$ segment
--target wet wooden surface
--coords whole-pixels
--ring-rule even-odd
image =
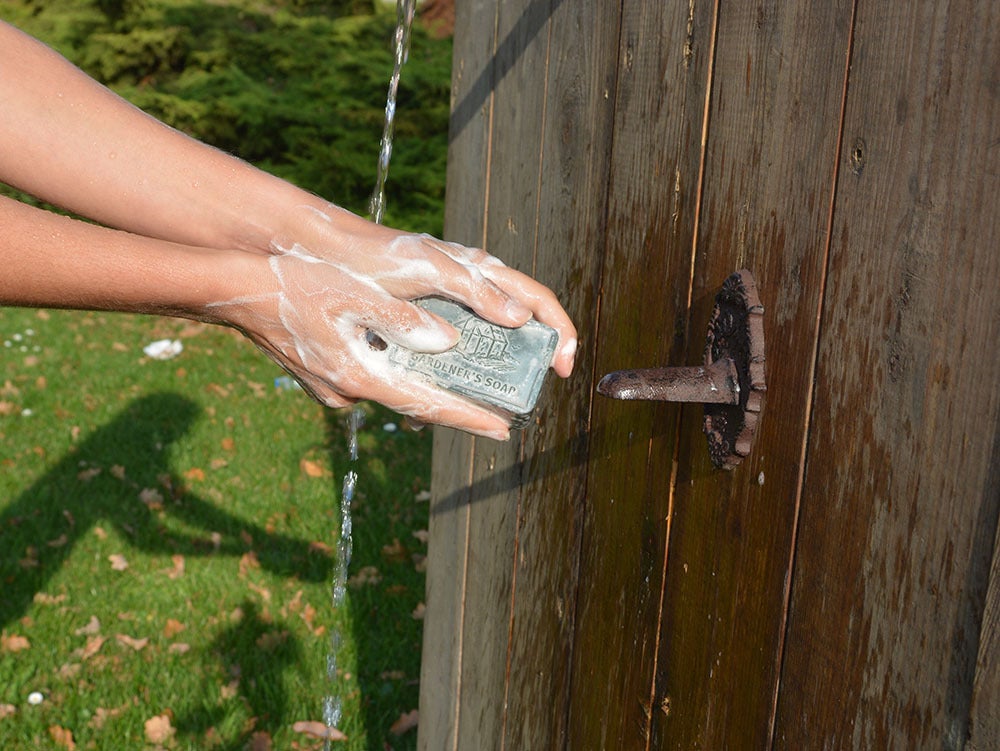
[[[980,631],[980,645],[976,663],[976,672],[973,684],[972,706],[970,714],[968,751],[983,751],[1000,748],[1000,528],[998,530],[993,550],[993,560],[984,614]]]
[[[675,749],[768,748],[784,631],[785,606],[798,503],[798,482],[810,400],[812,356],[819,333],[817,315],[822,294],[827,231],[835,170],[851,10],[850,3],[800,1],[772,5],[724,4],[719,11],[694,278],[692,324],[700,330],[688,346],[687,360],[699,357],[716,290],[732,270],[745,267],[753,273],[764,305],[767,396],[753,452],[734,472],[724,473],[711,468],[696,406],[685,407],[681,431],[672,534],[669,543],[652,747]]]
[[[966,737],[987,582],[1000,504],[1000,392],[1000,359],[995,348],[1000,325],[996,280],[1000,277],[1000,220],[996,201],[1000,185],[1000,6],[970,1],[902,6],[859,3],[850,76],[821,342],[793,586],[792,608],[779,709],[778,746],[794,750],[823,737],[832,747],[909,748],[958,748]]]
[[[429,535],[435,552],[428,556],[423,648],[421,666],[419,747],[426,751],[443,751],[456,748],[465,626],[468,541],[473,493],[471,468],[475,455],[475,439],[456,431],[435,430],[433,451],[434,461]],[[492,54],[492,35],[488,45],[481,36],[469,32],[472,19],[495,12],[494,0],[478,0],[461,4],[465,25],[456,27],[453,51],[455,63],[452,79],[452,125],[450,135],[450,153],[463,155],[449,160],[447,178],[449,196],[464,196],[464,201],[452,200],[446,204],[445,222],[450,239],[476,247],[484,244],[485,189],[489,168],[488,154],[491,79],[479,75]],[[455,102],[466,102],[464,109],[456,109]]]
[[[441,431],[436,433],[419,743],[421,749],[958,748],[991,749],[998,732],[997,639],[1000,583],[995,561],[1000,489],[1000,363],[994,346],[1000,335],[1000,219],[995,209],[1000,187],[1000,16],[990,4],[924,2],[892,8],[873,1],[775,4],[468,0],[457,4],[452,128],[446,233],[538,276],[564,300],[582,335],[577,371],[570,381],[548,380],[534,423],[507,446]],[[697,406],[617,402],[594,396],[595,381],[612,369],[700,363],[714,293],[729,273],[744,266],[754,272],[765,308],[768,395],[753,453],[734,473],[711,468]]]

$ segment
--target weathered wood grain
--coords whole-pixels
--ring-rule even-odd
[[[581,353],[573,380],[547,383],[535,425],[509,446],[437,432],[419,741],[421,749],[912,748],[993,748],[998,735],[996,522],[1000,507],[1000,362],[994,348],[1000,334],[1000,222],[995,198],[1000,192],[1000,8],[970,0],[902,6],[863,0],[747,4],[466,0],[458,4],[447,230],[452,238],[485,247],[555,288],[581,329]],[[697,364],[715,291],[729,273],[742,266],[754,272],[766,308],[768,397],[754,451],[732,474],[710,468],[698,408],[594,400],[595,378],[614,368]]]
[[[994,351],[1000,331],[1000,300],[995,289],[1000,272],[1000,218],[995,197],[1000,193],[1000,6],[971,0],[937,3],[888,4],[865,0],[858,3],[833,230],[828,282],[794,576],[787,653],[782,677],[776,746],[795,750],[821,742],[823,748],[961,748],[965,742],[988,572],[994,544],[1000,495],[996,449],[1000,419],[1000,359]]]
[[[980,643],[975,672],[967,751],[984,751],[1000,748],[1000,527],[994,543],[990,580],[980,632]],[[993,466],[1000,475],[1000,440],[997,440],[993,451]]]
[[[418,746],[423,751],[457,749],[457,732],[465,624],[465,604],[472,465],[477,442],[467,435],[437,427],[434,436],[431,503],[426,588],[426,611],[422,652]],[[494,24],[483,25],[483,18],[495,18],[494,0],[467,0],[456,5],[456,26],[453,50],[452,101],[445,223],[445,237],[473,246],[483,245],[490,115],[492,100],[490,81],[490,60],[494,45]]]
[[[576,597],[589,450],[588,422],[593,394],[592,379],[596,334],[595,318],[603,257],[608,165],[611,148],[613,100],[604,93],[613,89],[617,63],[619,9],[611,3],[563,3],[554,9],[548,29],[545,76],[538,76],[531,85],[543,89],[537,216],[533,227],[520,230],[520,241],[534,249],[533,273],[555,291],[578,326],[580,343],[575,374],[567,382],[551,377],[536,415],[535,427],[524,432],[523,485],[518,507],[518,531],[510,648],[510,665],[505,702],[507,709],[503,746],[507,749],[560,749],[566,744]]]
[[[615,115],[607,205],[607,233],[599,312],[595,380],[610,370],[677,363],[685,342],[692,245],[698,193],[702,125],[711,43],[711,5],[625,2],[622,7],[617,86],[607,93],[614,103]],[[678,408],[661,404],[620,402],[597,398],[590,423],[591,449],[572,668],[573,674],[567,748],[645,749],[648,738],[668,524]]]
[[[519,507],[522,483],[520,437],[515,435],[509,443],[481,441],[472,470],[473,484],[482,490],[470,510],[469,563],[466,608],[478,616],[465,632],[466,653],[475,658],[463,661],[458,736],[460,748],[503,748],[506,717],[505,697],[510,653],[511,603],[514,591]],[[549,3],[513,0],[496,5],[496,44],[491,62],[494,73],[490,133],[485,248],[512,267],[530,272],[533,264],[533,246],[529,232],[536,224],[541,130],[544,116],[544,72],[548,47]]]
[[[659,749],[759,749],[768,747],[779,671],[798,492],[820,306],[851,15],[850,2],[818,3],[802,1],[757,5],[722,3],[719,13],[693,289],[692,333],[686,359],[697,363],[704,347],[704,334],[718,287],[733,270],[746,267],[753,273],[765,308],[767,401],[750,456],[730,474],[712,469],[705,446],[700,407],[684,407],[676,494],[669,548],[652,743]]]

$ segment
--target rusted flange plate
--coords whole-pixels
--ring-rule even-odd
[[[734,469],[750,452],[766,393],[763,308],[759,298],[754,280],[749,271],[741,270],[731,275],[724,283],[716,298],[715,307],[709,326],[705,356],[705,366],[710,366],[720,360],[731,359],[735,365],[739,384],[739,404],[706,404],[704,410],[704,429],[712,462],[717,468]]]

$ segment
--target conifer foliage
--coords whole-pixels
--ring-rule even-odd
[[[392,39],[396,15],[391,5],[354,0],[8,0],[0,5],[0,16],[50,44],[90,74],[156,117],[198,138],[237,155],[363,215],[373,186],[389,76],[392,69]],[[451,41],[429,35],[417,21],[400,87],[394,153],[388,186],[386,224],[440,235],[442,228],[449,92]]]

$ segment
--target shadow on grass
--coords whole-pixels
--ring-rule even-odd
[[[360,724],[366,732],[365,747],[385,751],[407,751],[416,748],[416,730],[410,730],[397,734],[390,729],[402,715],[418,707],[422,622],[413,616],[414,608],[425,599],[425,576],[414,562],[427,548],[413,537],[414,531],[428,528],[428,505],[414,500],[420,490],[429,487],[431,432],[418,434],[408,430],[382,430],[384,423],[398,421],[398,415],[371,403],[359,436],[358,462],[344,465],[349,454],[346,411],[327,411],[327,445],[335,465],[346,466],[358,472],[357,489],[352,505],[353,551],[348,572],[349,578],[367,570],[377,570],[377,583],[349,585],[346,608],[349,615],[350,633],[343,636],[353,647],[353,655],[340,655],[343,669],[354,673],[360,695]],[[342,477],[337,477],[334,498],[339,504]],[[346,686],[333,686],[330,691],[343,697]],[[344,713],[351,712],[353,702],[348,700]]]
[[[162,393],[137,399],[106,425],[94,431],[0,513],[0,629],[23,616],[37,593],[43,592],[52,576],[61,568],[83,536],[99,525],[113,526],[134,548],[151,553],[240,557],[247,551],[241,535],[251,535],[261,566],[277,574],[317,581],[326,577],[330,561],[309,550],[309,542],[267,532],[263,528],[231,514],[185,490],[184,483],[170,472],[168,447],[187,432],[198,415],[198,405],[176,394]],[[142,488],[162,488],[167,497],[162,507],[169,518],[196,531],[192,535],[166,528],[156,514],[138,498]],[[100,473],[85,483],[79,478],[82,468],[102,468]],[[109,469],[117,464],[127,468],[124,478],[114,477]]]
[[[209,653],[222,662],[232,681],[232,701],[240,700],[254,719],[253,731],[274,734],[288,722],[289,697],[285,682],[281,678],[282,672],[302,659],[300,643],[271,616],[261,613],[259,606],[253,600],[244,600],[239,608],[241,615],[235,623],[220,634],[209,647]],[[176,723],[178,731],[183,737],[204,738],[210,729],[223,725],[231,710],[223,703],[212,707],[201,705],[180,711]],[[212,746],[220,751],[240,751],[248,747],[247,735],[249,731],[239,733],[229,744]]]

